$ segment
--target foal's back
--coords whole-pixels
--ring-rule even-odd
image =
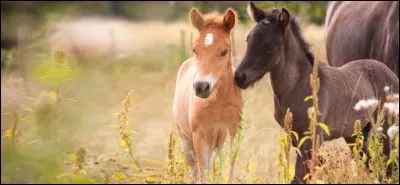
[[[399,80],[395,74],[385,65],[377,60],[368,59],[366,60],[356,60],[348,63],[341,67],[336,68],[325,65],[321,65],[321,70],[320,75],[321,85],[320,92],[321,90],[320,104],[321,110],[325,116],[325,121],[328,123],[333,123],[333,125],[329,125],[332,137],[350,136],[354,131],[347,126],[349,124],[353,125],[355,120],[361,119],[363,126],[366,124],[366,120],[361,118],[363,118],[362,112],[354,110],[354,105],[360,100],[373,98],[379,100],[381,106],[385,101],[386,95],[384,91],[384,86],[389,86],[394,93],[399,93]],[[347,115],[342,117],[336,115]],[[323,96],[329,96],[324,99]]]

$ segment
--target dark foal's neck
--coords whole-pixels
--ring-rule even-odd
[[[309,76],[312,70],[313,56],[308,50],[308,43],[303,40],[302,36],[297,24],[292,22],[287,29],[287,33],[285,34],[283,47],[281,51],[281,56],[277,65],[271,70],[270,75],[271,84],[273,89],[274,95],[280,100],[284,99],[286,96],[296,88],[300,86],[308,85]]]

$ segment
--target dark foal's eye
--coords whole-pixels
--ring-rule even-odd
[[[221,55],[220,53],[221,57],[225,57],[228,52],[228,49],[224,49],[221,53]]]

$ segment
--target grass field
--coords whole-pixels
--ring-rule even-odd
[[[167,159],[170,133],[176,131],[172,110],[172,105],[176,74],[181,62],[181,29],[185,32],[186,57],[190,56],[189,44],[191,32],[196,39],[197,33],[189,24],[180,22],[167,24],[160,22],[134,23],[123,21],[89,19],[60,24],[54,33],[25,53],[27,70],[24,75],[12,70],[2,70],[1,87],[2,125],[2,167],[1,179],[2,183],[90,182],[127,183],[145,183],[160,182]],[[280,146],[278,139],[285,134],[274,119],[272,95],[268,75],[254,87],[244,91],[244,99],[248,101],[245,120],[249,127],[245,134],[239,153],[235,170],[236,182],[277,183],[277,163]],[[144,171],[136,173],[132,160],[127,154],[127,142],[121,142],[120,129],[113,126],[118,124],[117,114],[123,106],[123,101],[131,90],[131,110],[127,112],[129,117],[129,123],[125,128],[131,132],[134,156],[139,158],[140,165]],[[302,25],[304,36],[312,45],[312,49],[319,58],[326,62],[324,28],[312,25]],[[53,68],[51,51],[53,44],[68,49],[77,48],[81,57],[79,61],[71,55],[65,59],[70,67],[63,72],[61,68]],[[244,25],[239,23],[234,32],[234,38],[237,57],[236,66],[245,52],[245,36],[252,29],[252,24]],[[325,144],[327,151],[338,152],[340,163],[346,165],[350,151],[341,138]],[[73,165],[88,163],[80,168],[85,171],[75,176],[67,175],[73,173]],[[245,167],[250,160],[255,168],[251,173],[246,171]],[[336,180],[341,178],[340,173],[347,175],[348,171],[338,168]],[[6,132],[13,129],[18,131],[14,137]],[[295,151],[291,150],[291,162],[295,163]],[[89,67],[80,67],[79,62],[90,63]],[[81,155],[75,153],[81,147],[85,148],[80,150]],[[8,140],[18,139],[14,144]],[[54,75],[47,78],[42,77],[49,74]],[[374,181],[363,178],[366,182]],[[85,158],[79,157],[85,153]],[[258,153],[258,158],[253,157]]]

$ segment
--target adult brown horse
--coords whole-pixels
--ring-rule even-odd
[[[325,22],[326,48],[328,61],[331,66],[339,67],[351,61],[361,59],[375,59],[386,65],[399,77],[399,2],[397,1],[336,1],[329,3]]]
[[[185,61],[181,66],[177,74],[176,87],[174,98],[173,109],[175,119],[183,145],[185,156],[191,168],[190,174],[192,182],[198,180],[204,180],[203,176],[205,171],[209,171],[211,166],[211,156],[213,151],[221,149],[229,130],[232,139],[236,133],[241,121],[241,111],[244,105],[242,98],[241,90],[235,85],[234,78],[234,71],[232,63],[232,48],[231,31],[237,22],[237,15],[232,8],[228,8],[222,16],[216,12],[204,15],[204,16],[195,9],[191,9],[190,18],[192,24],[199,32],[199,37],[192,43],[193,51],[195,56]]]
[[[313,68],[314,56],[309,50],[309,45],[303,38],[297,23],[286,8],[264,11],[251,3],[248,9],[251,17],[257,24],[247,36],[247,47],[245,55],[235,73],[236,84],[244,90],[263,77],[266,73],[270,71],[270,79],[274,97],[274,116],[277,122],[282,126],[286,111],[289,107],[293,115],[293,129],[302,138],[309,127],[309,121],[307,113],[307,109],[312,106],[311,101],[304,102],[304,98],[312,94],[310,83],[310,74]],[[359,100],[373,98],[380,102],[381,107],[384,102],[386,95],[384,91],[384,86],[391,86],[394,93],[399,91],[399,81],[395,74],[385,65],[374,60],[359,60],[350,62],[343,66],[338,68],[331,67],[323,63],[317,67],[320,80],[320,90],[318,94],[320,113],[318,122],[326,123],[330,130],[330,135],[326,135],[318,126],[317,133],[323,141],[343,137],[349,143],[355,142],[352,137],[354,121],[360,118],[364,133],[368,133],[370,128],[367,120],[367,116],[353,108]],[[302,155],[297,157],[294,183],[303,182],[303,178],[309,168],[301,163],[309,159],[305,151],[310,151],[312,143],[308,139],[300,148]],[[387,155],[389,151],[388,140],[386,140],[384,149]],[[388,126],[384,126],[385,135]],[[298,146],[294,139],[293,145]]]

